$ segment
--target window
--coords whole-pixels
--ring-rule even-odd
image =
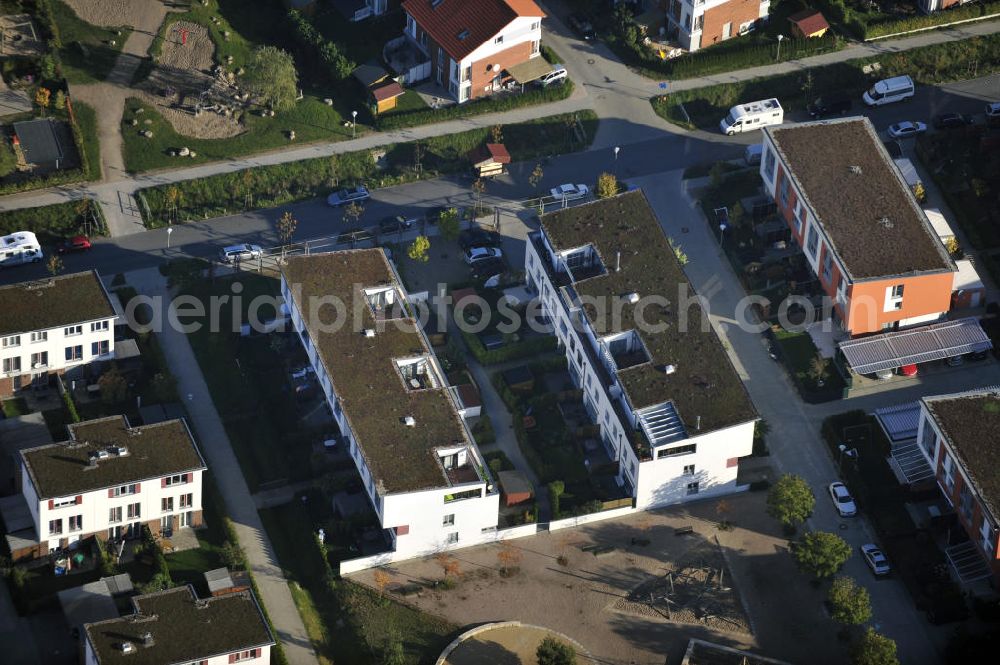
[[[538,41],[532,41],[531,44],[532,48],[531,49],[531,54],[533,55],[539,53],[540,46],[540,42]]]
[[[897,285],[892,288],[892,298],[896,299],[900,299],[903,297],[904,289],[904,285]]]
[[[65,347],[65,359],[67,362],[83,360],[82,345],[75,345],[77,346]]]
[[[38,353],[33,353],[31,356],[31,362],[32,368],[40,368],[48,366],[48,352],[40,352]]]
[[[657,454],[657,459],[665,457],[692,454],[696,452],[696,444],[691,444],[669,448],[659,450]]]
[[[699,31],[703,30],[704,20],[704,14],[699,14],[701,15],[696,16],[694,20],[694,24],[693,29],[695,31]]]
[[[62,519],[57,519],[49,521],[49,535],[58,535],[62,534],[63,530],[62,525]]]
[[[183,494],[179,496],[179,507],[182,509],[189,508],[193,507],[193,494],[189,493],[187,494]]]
[[[15,347],[20,346],[20,335],[15,335],[13,336],[3,337],[0,343],[0,347],[4,348]]]
[[[248,650],[234,653],[229,655],[229,662],[232,663],[256,659],[260,657],[261,650],[258,648]]]
[[[988,520],[983,515],[980,530],[981,544],[986,553],[989,554],[993,554],[994,545],[993,530]]]
[[[77,325],[64,328],[64,336],[73,336],[82,334],[82,325]]]
[[[3,359],[3,363],[2,368],[4,373],[20,372],[21,368],[21,357],[14,357],[12,358],[7,358]]]
[[[161,499],[161,512],[173,512],[174,507],[173,502],[173,497],[166,497]]]
[[[683,469],[683,474],[686,475],[694,475],[695,471],[695,465],[691,464],[693,465],[685,465]]]
[[[953,492],[954,488],[954,464],[951,456],[946,453],[943,462],[943,467],[945,474],[945,484],[950,500],[950,496]]]
[[[164,478],[164,486],[168,487],[173,485],[184,484],[187,482],[187,474],[177,474]]]
[[[692,482],[687,484],[686,491],[687,489],[687,495],[693,495],[699,493],[699,482]]]
[[[445,526],[453,526],[455,522],[455,514],[444,515],[442,525]]]
[[[775,153],[769,149],[765,149],[764,160],[764,170],[765,174],[769,180],[773,179],[775,175],[776,158]]]
[[[928,421],[925,420],[920,443],[921,447],[924,451],[927,458],[932,461],[934,460],[936,448],[936,434]]]
[[[78,515],[74,516],[70,516],[68,519],[68,528],[70,532],[78,531],[82,530],[82,515]]]
[[[805,219],[805,208],[804,204],[800,201],[796,209],[796,213],[794,217],[795,225],[795,229],[796,233],[800,233],[802,228],[803,223]]]
[[[781,203],[787,207],[789,202],[790,184],[790,180],[786,177],[781,180],[779,190]]]
[[[31,342],[34,343],[47,341],[47,331],[41,331],[39,332],[32,332],[30,338]]]
[[[536,31],[540,29],[540,21],[536,21],[531,24],[531,28],[529,28],[533,31]]]
[[[960,493],[960,511],[966,522],[971,524],[973,513],[973,496],[967,485],[963,484]]]
[[[92,323],[90,327],[91,332],[105,331],[109,331],[109,323],[106,319],[105,321],[101,321]]]
[[[117,487],[112,490],[113,494],[110,496],[119,496],[132,495],[138,493],[138,488],[136,484],[130,484]]]
[[[455,544],[459,542],[459,536],[458,532],[452,532],[447,535],[447,544]]]
[[[93,356],[98,356],[108,354],[110,351],[110,343],[107,339],[103,341],[95,342],[92,343],[92,350],[91,352]]]
[[[52,501],[52,508],[60,508],[68,506],[77,504],[76,497],[66,497],[58,499]]]
[[[122,507],[118,506],[109,509],[109,522],[113,523],[122,522]]]
[[[472,66],[468,66],[464,68],[462,75],[462,81],[465,82],[471,80],[472,72]]]
[[[832,277],[832,255],[828,248],[824,253],[823,264],[823,276],[825,280],[829,282]]]
[[[134,503],[127,506],[127,519],[139,519],[141,516],[141,503]]]
[[[813,225],[809,228],[807,240],[807,252],[811,257],[815,258],[817,254],[819,238],[815,225]]]
[[[504,39],[504,37],[501,33],[501,35],[497,36],[494,41],[495,44],[499,44],[503,43]]]

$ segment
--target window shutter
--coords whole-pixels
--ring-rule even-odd
[[[141,483],[135,483],[135,492],[138,493],[140,492],[141,488]]]
[[[82,503],[82,495],[77,495],[75,499],[75,504],[78,505]]]
[[[189,473],[185,474],[185,483],[189,483],[193,482],[193,473]]]
[[[108,491],[108,498],[114,498],[115,494],[114,495],[114,490],[113,488],[109,488]]]
[[[233,653],[229,654],[228,661],[230,663],[234,663],[236,662],[237,654]]]
[[[55,509],[54,508],[54,500],[52,499],[51,498],[48,502],[48,506],[49,510]]]
[[[167,479],[168,478],[164,477],[162,478],[161,479],[161,488],[165,488],[167,485]]]

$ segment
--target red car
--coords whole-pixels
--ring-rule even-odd
[[[904,365],[899,368],[899,371],[902,376],[911,377],[915,377],[918,373],[918,368],[916,364],[907,364],[909,365]]]
[[[58,253],[61,254],[79,252],[90,250],[92,245],[88,237],[83,235],[79,235],[68,239],[58,246]]]

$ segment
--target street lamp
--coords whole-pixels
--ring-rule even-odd
[[[617,178],[617,161],[620,150],[620,146],[616,146],[613,148],[614,160],[614,173]]]
[[[170,249],[171,235],[173,231],[173,227],[168,227],[166,233],[167,231],[167,248]]]
[[[780,47],[781,43],[784,38],[783,34],[778,34],[777,37],[777,51],[776,62],[780,62]]]
[[[356,118],[359,113],[355,110],[356,111],[352,111],[352,139],[356,137]]]
[[[720,249],[722,249],[724,242],[724,233],[726,229],[727,231],[728,225],[725,223],[719,223],[720,237]]]
[[[838,458],[838,469],[842,471],[842,464],[843,456],[847,449],[846,445],[841,443],[838,446],[839,453]]]

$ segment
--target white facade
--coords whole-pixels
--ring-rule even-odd
[[[283,275],[282,292],[290,311],[290,319],[301,340],[348,448],[348,453],[354,461],[371,504],[383,528],[388,530],[398,560],[478,544],[497,531],[500,492],[488,474],[487,467],[469,432],[465,430],[467,442],[450,448],[441,448],[436,451],[445,470],[446,459],[474,474],[475,480],[445,484],[440,487],[410,492],[386,493],[370,469],[362,445],[385,446],[386,442],[359,443],[341,401],[334,388],[335,376],[331,378],[308,333],[300,312]],[[425,355],[438,377],[444,376],[433,353]],[[445,389],[456,416],[465,426],[451,392]],[[425,339],[424,348],[430,348]]]
[[[530,44],[530,58],[541,57],[540,49],[541,37],[541,17],[517,17],[499,32],[486,40],[468,55],[457,61],[447,55],[443,49],[438,48],[436,53],[432,53],[426,38],[421,39],[421,32],[415,19],[407,13],[404,32],[435,64],[439,72],[437,76],[439,84],[444,85],[460,104],[472,98],[473,64],[483,62],[489,63],[490,59],[504,51],[526,43]],[[487,86],[487,91],[499,90],[503,69],[510,63],[498,62],[489,70],[495,76]]]
[[[733,0],[674,0],[680,7],[680,19],[676,19],[668,8],[666,15],[670,26],[676,29],[676,39],[681,47],[689,51],[696,51],[705,46],[709,46],[713,44],[702,44],[706,12],[722,7]],[[753,20],[741,24],[731,25],[729,34],[722,33],[721,39],[724,40],[744,34],[753,29]],[[769,0],[761,0],[759,7],[758,19],[767,19],[769,11]]]
[[[543,313],[550,317],[561,347],[566,351],[569,372],[576,386],[584,391],[584,405],[595,423],[600,426],[602,441],[611,459],[619,463],[618,483],[629,489],[637,509],[647,509],[737,491],[738,458],[752,453],[755,420],[707,433],[687,432],[659,445],[652,439],[651,460],[640,461],[626,434],[640,428],[643,417],[661,406],[672,412],[672,406],[660,405],[638,410],[632,408],[614,372],[601,365],[602,347],[588,319],[576,303],[568,302],[551,280],[545,265],[561,266],[563,258],[551,248],[543,232],[538,232],[539,241],[549,256],[545,262],[539,255],[536,243],[529,240],[526,246],[526,274],[529,285],[539,293]]]
[[[81,322],[73,325],[25,332],[0,338],[0,376],[12,377],[21,376],[30,376],[65,370],[92,362],[112,359],[114,355],[114,316],[101,319]]]
[[[198,660],[191,661],[191,665],[230,665],[234,663],[250,663],[254,665],[268,665],[271,661],[271,645],[266,645],[249,650],[243,650],[230,653],[216,655]],[[101,661],[99,660],[89,639],[84,641],[84,665],[101,665]],[[233,654],[237,655],[235,659],[230,659]],[[136,656],[142,655],[136,652]],[[142,648],[137,646],[137,650]]]

